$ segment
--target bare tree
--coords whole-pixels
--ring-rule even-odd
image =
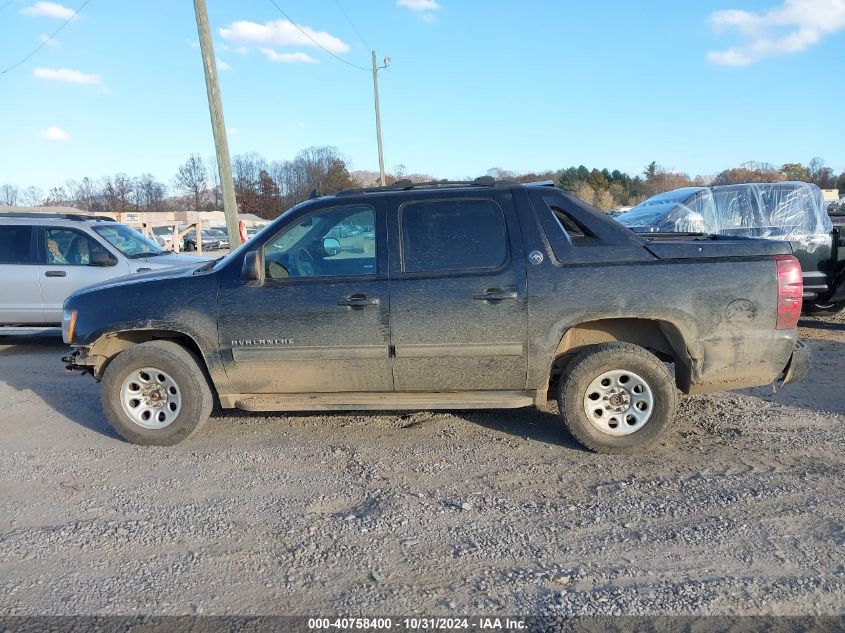
[[[67,192],[64,187],[59,186],[51,188],[44,202],[47,206],[72,206],[72,201],[69,197]]]
[[[164,200],[166,196],[166,188],[164,184],[156,180],[153,175],[149,173],[145,173],[134,180],[134,197],[137,208],[142,208],[147,211],[160,211],[164,209]]]
[[[220,180],[218,163],[215,154],[208,157],[206,163],[211,185],[211,194],[213,198],[213,203],[216,210],[222,208],[222,189]]]
[[[113,182],[115,202],[117,206],[116,211],[123,212],[131,207],[130,200],[134,189],[132,181],[126,174],[119,173],[115,175]]]
[[[19,191],[17,186],[5,184],[0,189],[0,202],[6,205],[15,206],[17,203],[18,195]]]
[[[25,206],[41,206],[44,200],[44,194],[43,190],[35,186],[28,186],[22,193],[21,198]]]
[[[185,163],[179,167],[176,176],[175,181],[177,188],[192,199],[194,210],[199,211],[202,203],[202,199],[206,191],[208,179],[206,168],[198,154],[191,154]]]
[[[107,176],[102,179],[101,193],[105,210],[111,212],[115,212],[119,211],[118,207],[119,205],[116,191],[111,176]]]
[[[809,163],[808,167],[812,181],[816,182],[825,166],[825,162],[823,158],[819,157],[814,157]]]
[[[90,178],[84,177],[78,184],[71,194],[76,207],[90,212],[102,210],[103,206],[102,198],[103,197],[101,192]]]

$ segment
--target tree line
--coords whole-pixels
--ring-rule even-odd
[[[551,180],[561,188],[600,210],[608,210],[634,205],[653,195],[682,187],[795,180],[814,183],[824,189],[838,188],[840,193],[845,193],[845,171],[838,175],[817,156],[806,164],[788,163],[779,167],[765,163],[750,162],[723,171],[713,176],[695,176],[662,167],[655,161],[648,164],[640,174],[631,175],[618,169],[590,168],[582,165],[538,173],[518,173],[498,167],[488,170],[487,174],[497,179],[518,181]],[[0,204],[26,206],[68,206],[91,212],[191,210],[206,211],[222,209],[222,194],[216,160],[213,156],[205,160],[192,153],[179,168],[168,186],[147,172],[134,178],[122,173],[96,180],[86,177],[80,180],[69,180],[46,191],[34,186],[23,188],[10,184],[0,185]],[[273,219],[292,206],[308,198],[312,191],[327,195],[351,187],[376,185],[378,176],[372,172],[350,172],[348,162],[335,147],[323,146],[304,149],[291,160],[271,161],[256,153],[238,154],[232,160],[234,186],[239,211]],[[431,176],[420,174],[406,175],[404,165],[397,165],[387,177],[388,184],[406,177],[414,181],[435,180]]]

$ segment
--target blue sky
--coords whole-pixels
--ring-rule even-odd
[[[778,164],[821,156],[838,172],[845,170],[845,80],[845,0],[672,0],[571,2],[563,0],[341,0],[342,5],[369,45],[393,59],[380,84],[386,165],[453,178],[476,176],[495,166],[523,172],[583,164],[638,172],[650,161],[693,174],[710,174],[751,159]],[[0,76],[0,182],[49,188],[69,178],[149,171],[167,183],[190,152],[211,155],[213,146],[192,2],[188,0],[92,0],[79,17],[27,62]],[[308,145],[335,145],[355,169],[377,169],[371,75],[335,60],[291,28],[269,0],[208,0],[217,54],[226,67],[219,74],[232,154],[257,151],[269,159],[287,159]],[[37,47],[41,35],[52,33],[82,0],[42,3],[31,0],[0,0],[0,71]],[[333,0],[276,0],[287,13],[345,61],[367,67],[371,54]]]

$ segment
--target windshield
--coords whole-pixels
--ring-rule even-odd
[[[92,227],[96,232],[129,258],[137,258],[161,255],[167,252],[154,241],[146,237],[131,227],[121,224],[107,224]]]

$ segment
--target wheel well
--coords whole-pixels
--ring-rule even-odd
[[[95,378],[100,379],[111,361],[120,353],[138,344],[155,340],[167,340],[180,345],[194,354],[198,359],[200,366],[208,379],[209,372],[203,355],[198,345],[190,336],[177,331],[152,329],[150,330],[130,330],[106,334],[93,343],[88,350],[88,357],[93,359],[92,368]],[[213,389],[213,382],[209,380],[209,384]]]
[[[636,318],[609,318],[581,323],[567,330],[561,339],[555,351],[549,379],[549,398],[555,398],[554,390],[560,377],[566,370],[567,365],[575,355],[586,347],[607,342],[622,342],[634,344],[644,348],[664,362],[674,363],[676,382],[684,392],[689,386],[690,361],[682,335],[674,325],[666,321]]]

